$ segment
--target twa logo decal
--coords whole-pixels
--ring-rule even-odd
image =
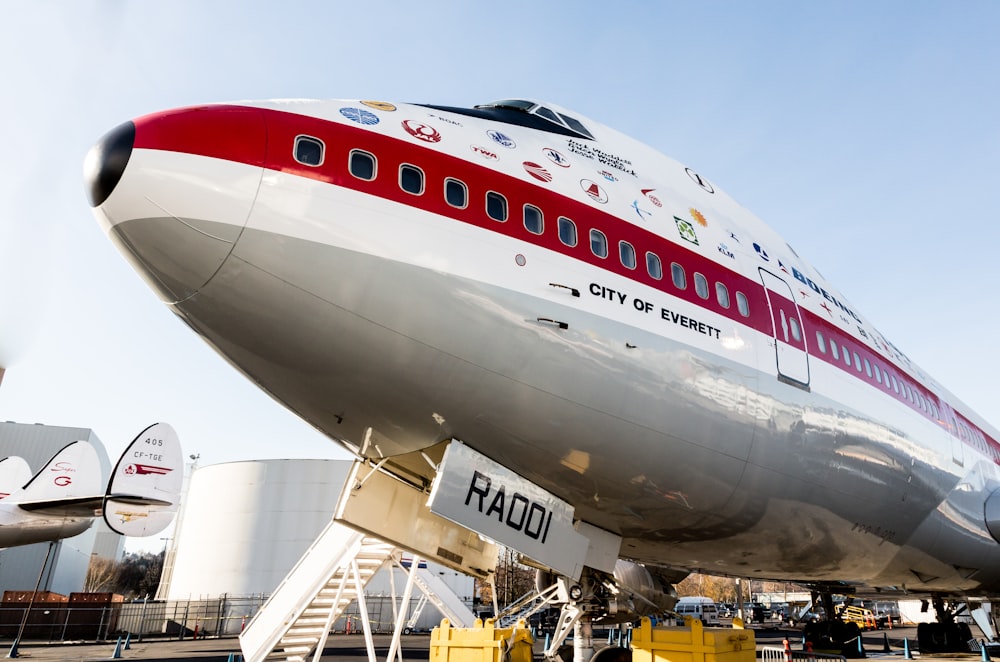
[[[130,464],[125,468],[124,473],[127,475],[146,475],[150,474],[157,475],[164,475],[172,471],[172,468],[162,467],[152,465],[136,464]]]

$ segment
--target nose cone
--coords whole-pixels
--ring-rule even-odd
[[[106,200],[122,177],[130,158],[135,138],[135,124],[130,121],[120,125],[109,132],[96,143],[87,154],[84,166],[84,174],[89,200],[92,207],[98,207]]]
[[[205,106],[162,112],[135,119],[110,131],[88,152],[84,170],[91,205],[104,230],[136,270],[165,302],[176,303],[193,296],[210,281],[229,257],[251,213],[263,171],[267,142],[266,124],[260,109],[240,106]]]

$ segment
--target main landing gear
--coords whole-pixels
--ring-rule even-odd
[[[937,623],[922,623],[918,625],[918,644],[920,653],[938,653],[969,652],[969,641],[973,639],[969,624],[956,622],[954,610],[946,606],[943,599],[939,596],[933,596],[932,602],[937,618]]]
[[[807,623],[804,632],[804,640],[809,648],[816,652],[833,651],[848,658],[855,658],[862,657],[858,643],[862,633],[857,623],[843,621],[835,612],[832,593],[823,591],[820,595],[814,594],[813,603],[821,598],[826,620]]]

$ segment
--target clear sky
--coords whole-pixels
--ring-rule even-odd
[[[124,120],[160,109],[212,101],[297,97],[346,97],[466,105],[513,97],[543,98],[630,134],[699,171],[775,228],[895,345],[992,423],[1000,422],[997,354],[1000,204],[1000,2],[984,1],[865,0],[642,2],[349,2],[0,0],[0,121],[0,362],[9,369],[0,390],[0,420],[93,428],[114,458],[140,429],[160,419],[174,424],[187,453],[201,454],[200,464],[273,457],[347,457],[342,451],[259,391],[208,348],[160,303],[102,233],[87,206],[81,172],[85,152],[102,134]]]

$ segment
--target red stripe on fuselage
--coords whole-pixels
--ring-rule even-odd
[[[666,238],[555,191],[471,161],[437,151],[427,146],[330,120],[276,110],[226,105],[214,105],[156,113],[136,120],[135,147],[187,153],[238,162],[312,179],[385,199],[537,245],[642,284],[722,316],[771,337],[772,321],[762,283],[747,277]],[[819,315],[799,306],[810,355],[889,395],[976,449],[983,450],[972,440],[962,438],[947,421],[942,421],[901,394],[854,368],[853,353],[881,366],[890,366],[892,374],[944,410],[943,401],[921,385],[902,368]],[[322,140],[326,146],[323,164],[315,168],[296,162],[293,156],[295,137],[304,134]],[[350,175],[347,162],[352,149],[366,150],[377,157],[379,175],[369,182]],[[694,272],[701,272],[710,283],[723,282],[730,290],[731,308],[722,308],[711,290],[708,300],[698,297],[691,281]],[[415,165],[425,173],[425,192],[418,196],[402,190],[397,179],[400,164]],[[457,178],[467,184],[469,205],[463,210],[447,204],[442,191],[445,177]],[[501,224],[485,214],[486,191],[501,193],[508,201],[509,219]],[[542,209],[547,225],[541,236],[527,231],[521,221],[521,209],[526,203]],[[816,351],[816,329],[853,356],[850,368],[827,352]],[[559,240],[555,230],[557,216],[571,218],[578,228],[578,246],[568,247]],[[589,249],[589,229],[600,230],[608,239],[609,257],[601,259]],[[617,257],[618,241],[629,241],[636,248],[638,268],[627,269]],[[682,264],[689,276],[687,290],[677,290],[670,279],[670,262]],[[661,259],[664,279],[651,278],[644,267],[646,250],[657,254]],[[955,411],[957,417],[984,436],[995,461],[1000,465],[1000,443]],[[739,315],[734,299],[737,291],[745,293],[750,305],[750,318]],[[794,292],[799,281],[787,280]],[[266,156],[260,147],[266,143]]]

